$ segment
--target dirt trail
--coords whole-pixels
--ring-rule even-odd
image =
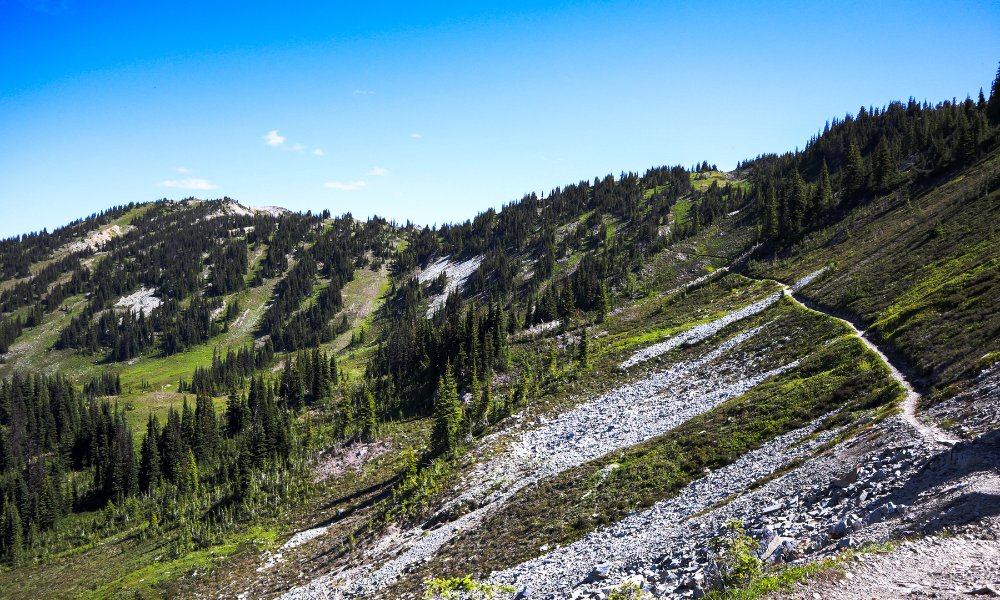
[[[951,445],[959,441],[957,437],[933,425],[918,418],[916,411],[920,395],[912,384],[902,372],[894,365],[888,357],[877,345],[852,323],[814,306],[808,306],[797,298],[793,294],[813,280],[822,270],[806,276],[791,287],[779,281],[771,280],[780,285],[786,297],[805,309],[819,312],[848,326],[859,339],[873,352],[878,355],[890,371],[892,377],[903,386],[906,391],[906,397],[901,404],[904,419],[926,439],[939,444]]]

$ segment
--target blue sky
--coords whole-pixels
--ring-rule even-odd
[[[832,117],[911,96],[933,102],[989,89],[1000,58],[1000,7],[995,2],[717,3],[642,2],[364,3],[318,2],[143,2],[0,0],[0,237],[57,225],[117,204],[167,198],[230,196],[248,204],[371,215],[428,223],[466,219],[480,210],[574,181],[665,164],[692,164],[706,159],[728,169],[741,159],[800,147]]]

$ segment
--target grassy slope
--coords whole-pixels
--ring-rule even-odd
[[[367,517],[371,501],[388,488],[401,467],[401,452],[405,447],[424,448],[430,427],[428,419],[387,425],[385,435],[394,449],[358,471],[348,471],[323,484],[309,503],[265,523],[250,524],[213,547],[170,558],[173,533],[142,540],[143,525],[114,538],[99,539],[20,570],[0,570],[0,588],[16,590],[10,598],[63,597],[164,597],[185,591],[210,589],[222,594],[218,588],[232,581],[232,573],[243,572],[243,583],[253,578],[263,550],[276,548],[296,530],[311,527],[331,519],[339,509],[346,509],[349,516],[330,533],[331,544],[341,553],[348,533]],[[106,365],[71,351],[51,350],[60,330],[75,313],[58,311],[47,315],[43,324],[18,340],[25,345],[16,359],[0,367],[5,374],[16,368],[63,372],[81,379],[108,367],[120,371],[124,390],[119,400],[126,408],[129,421],[136,430],[144,429],[148,413],[158,414],[162,423],[169,408],[181,406],[184,395],[174,392],[179,377],[189,378],[195,367],[211,365],[213,348],[238,347],[253,340],[256,326],[269,301],[279,277],[226,297],[227,303],[238,299],[245,314],[235,320],[229,331],[185,352],[166,357],[141,357],[130,365]],[[344,290],[345,309],[353,326],[369,323],[388,286],[387,269],[375,272],[362,268]],[[81,526],[101,518],[100,512],[75,515]],[[84,300],[79,296],[68,299],[64,305],[82,309]],[[264,252],[252,254],[249,280]],[[223,410],[225,398],[215,398],[217,410]],[[140,382],[146,382],[152,390],[140,391]]]
[[[803,292],[806,297],[822,304],[860,317],[876,336],[890,343],[921,375],[929,377],[934,384],[945,385],[974,373],[981,356],[1000,349],[1000,315],[996,300],[1000,295],[1000,239],[998,235],[1000,150],[958,176],[925,193],[908,200],[900,195],[884,198],[851,213],[841,224],[823,231],[807,242],[793,258],[763,267],[765,271],[789,281],[828,265],[831,270]]]

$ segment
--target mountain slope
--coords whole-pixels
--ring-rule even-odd
[[[1000,412],[996,215],[1000,214],[1000,149],[985,106],[969,103],[897,104],[837,120],[801,152],[758,157],[725,174],[704,163],[693,171],[674,166],[573,184],[440,229],[248,208],[228,199],[125,206],[55,231],[2,243],[0,404],[3,585],[15,596],[412,597],[449,594],[605,598],[613,592],[697,597],[804,577],[854,552],[925,534],[962,532],[973,552],[992,557],[998,505],[995,432]]]

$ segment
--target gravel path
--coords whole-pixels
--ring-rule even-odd
[[[783,283],[777,282],[782,288],[783,293],[790,299],[805,309],[819,312],[848,326],[851,330],[869,349],[880,357],[883,362],[889,369],[892,377],[903,386],[907,394],[901,405],[904,418],[913,427],[925,438],[939,444],[953,444],[959,441],[957,437],[917,417],[916,410],[920,396],[912,384],[877,345],[852,323],[846,320],[816,308],[807,306],[795,297],[793,293],[802,289],[827,269],[825,267],[804,277],[790,287]]]

